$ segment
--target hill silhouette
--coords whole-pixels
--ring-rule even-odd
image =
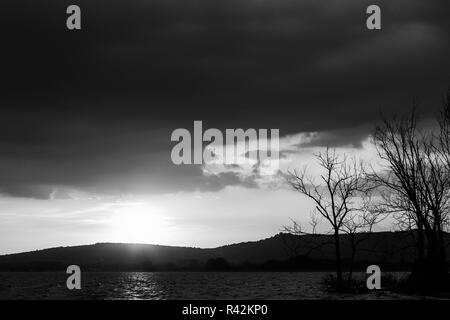
[[[29,271],[64,270],[68,265],[75,264],[80,266],[83,270],[100,271],[140,271],[163,270],[239,270],[255,269],[266,270],[324,270],[333,268],[334,249],[330,241],[331,236],[325,235],[318,236],[304,235],[298,236],[280,233],[276,236],[258,241],[238,243],[209,249],[142,244],[106,243],[99,243],[91,245],[52,248],[48,249],[0,256],[0,270],[7,271]],[[368,264],[375,264],[392,269],[409,269],[412,265],[415,257],[414,240],[414,231],[406,232],[385,232],[373,233],[359,246],[355,261],[355,267],[365,268]],[[350,256],[349,240],[347,235],[342,235],[343,257],[347,263]],[[357,237],[367,237],[367,234],[358,234]],[[446,239],[450,241],[450,235],[446,233]]]

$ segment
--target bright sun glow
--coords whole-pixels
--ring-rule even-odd
[[[114,215],[111,222],[113,230],[112,238],[117,242],[140,243],[150,243],[154,244],[163,243],[168,240],[168,224],[167,219],[160,215],[157,209],[152,207],[147,204],[138,202],[139,203],[126,203],[118,205],[118,208],[114,210]]]

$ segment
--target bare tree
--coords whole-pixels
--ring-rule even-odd
[[[340,234],[349,228],[349,221],[357,222],[351,217],[362,209],[359,200],[359,194],[367,189],[367,181],[364,177],[362,164],[353,159],[351,160],[346,157],[340,157],[336,154],[335,150],[331,150],[327,147],[326,151],[315,156],[323,172],[320,176],[320,179],[315,179],[307,174],[307,167],[300,171],[289,171],[289,175],[288,182],[293,189],[308,197],[314,202],[316,211],[329,225],[334,240],[337,283],[338,290],[343,289],[342,263]]]
[[[438,199],[440,202],[441,212],[438,225],[440,227],[438,231],[438,241],[440,248],[442,262],[446,265],[446,249],[449,244],[445,243],[444,232],[449,230],[450,226],[450,180],[450,113],[450,89],[449,89],[446,96],[443,100],[443,107],[439,115],[438,120],[440,130],[436,139],[437,141],[432,145],[433,151],[439,155],[439,159],[445,164],[441,165],[445,168],[443,175],[439,180],[440,184],[447,183],[447,189],[443,191]],[[441,174],[441,171],[435,170],[436,174]]]
[[[414,222],[417,228],[418,234],[418,248],[419,258],[424,257],[424,229],[426,225],[427,215],[426,202],[420,191],[420,176],[418,172],[418,160],[416,156],[419,148],[419,134],[417,128],[417,117],[414,109],[410,118],[404,118],[400,119],[395,117],[391,120],[383,119],[383,123],[376,128],[373,136],[373,140],[378,152],[379,157],[386,165],[385,169],[381,172],[372,171],[371,177],[375,183],[382,188],[381,194],[384,201],[384,206],[380,206],[380,209],[388,213],[393,213],[401,225],[406,222]]]
[[[443,245],[443,228],[447,222],[450,182],[449,166],[446,162],[447,152],[443,148],[442,135],[436,135],[431,132],[423,132],[418,127],[418,118],[414,108],[408,118],[394,118],[390,120],[384,119],[374,132],[373,139],[379,156],[386,166],[382,172],[372,171],[370,177],[382,190],[384,205],[380,206],[381,210],[389,213],[393,213],[400,225],[417,228],[417,242],[418,260],[422,266],[423,270],[419,270],[425,276],[432,268],[436,279],[446,272],[445,257],[445,249]]]

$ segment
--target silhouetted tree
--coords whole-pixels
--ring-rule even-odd
[[[383,201],[379,209],[388,213],[393,213],[400,226],[417,229],[417,242],[418,260],[416,264],[416,273],[421,277],[432,278],[431,285],[437,285],[447,271],[446,265],[445,250],[443,243],[443,231],[448,223],[447,214],[449,202],[450,174],[448,163],[448,150],[444,150],[442,131],[447,130],[441,127],[441,134],[436,134],[429,131],[423,131],[418,128],[418,118],[414,108],[409,117],[386,119],[375,129],[373,140],[379,155],[385,166],[381,172],[373,170],[370,177],[380,188]]]
[[[438,142],[435,144],[438,146],[433,149],[440,154],[442,160],[447,171],[446,174],[446,178],[450,180],[450,131],[450,87],[447,92],[446,96],[443,100],[443,107],[438,118],[439,126],[440,130],[437,138]],[[441,258],[446,265],[446,248],[448,244],[445,243],[444,236],[444,231],[448,231],[450,224],[450,216],[449,218],[450,204],[450,188],[447,184],[447,189],[442,201],[445,204],[442,209],[441,218],[440,216],[441,227],[438,231],[439,233],[438,238],[439,245],[441,246],[440,250],[442,254]]]
[[[321,179],[316,179],[307,174],[307,167],[300,171],[295,170],[289,172],[288,182],[293,189],[313,200],[315,207],[315,213],[320,215],[330,226],[334,241],[337,284],[337,290],[343,289],[342,263],[340,234],[347,230],[346,224],[351,221],[356,222],[354,218],[361,209],[360,194],[366,192],[368,186],[364,174],[363,166],[354,159],[349,159],[346,157],[340,157],[336,154],[335,150],[331,150],[327,147],[326,151],[316,155],[317,161],[322,170]],[[298,224],[293,226],[298,229]]]

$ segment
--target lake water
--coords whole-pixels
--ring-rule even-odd
[[[331,294],[323,290],[322,282],[327,273],[317,272],[299,272],[295,273],[281,272],[210,272],[206,273],[194,272],[113,272],[109,273],[97,272],[83,272],[81,281],[82,290],[68,290],[66,286],[66,280],[68,276],[64,273],[48,272],[0,272],[0,299],[284,299],[393,299],[416,298],[411,296],[404,296],[383,291],[363,295]]]

